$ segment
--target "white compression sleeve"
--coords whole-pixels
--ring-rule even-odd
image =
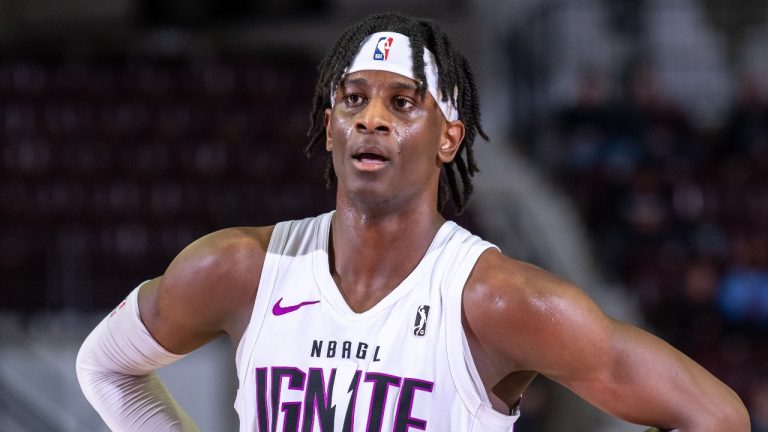
[[[140,287],[136,287],[120,305],[99,323],[85,340],[78,354],[76,364],[77,376],[84,395],[112,430],[121,431],[198,431],[197,427],[165,388],[154,370],[184,357],[167,351],[153,338],[140,319],[138,304],[138,294]]]

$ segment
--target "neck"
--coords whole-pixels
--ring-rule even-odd
[[[359,312],[369,309],[400,284],[413,270],[423,257],[444,220],[434,206],[423,205],[392,212],[370,211],[350,206],[338,205],[332,222],[331,245],[329,255],[331,272],[342,294],[352,309]]]

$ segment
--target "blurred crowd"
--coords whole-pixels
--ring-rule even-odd
[[[768,101],[763,82],[747,77],[740,96],[720,125],[702,128],[692,123],[688,114],[665,96],[649,72],[637,70],[618,93],[600,73],[590,72],[583,75],[575,103],[562,109],[553,120],[547,150],[534,155],[574,202],[594,239],[595,254],[603,271],[615,282],[625,286],[637,297],[653,330],[699,362],[736,389],[749,406],[755,431],[768,431],[768,259]]]
[[[227,226],[268,224],[281,219],[301,217],[329,209],[332,195],[324,188],[322,155],[310,161],[302,155],[314,82],[315,60],[299,53],[218,53],[214,56],[169,58],[110,51],[59,52],[54,49],[48,52],[40,50],[0,56],[0,277],[6,287],[0,309],[30,314],[45,310],[97,311],[111,307],[137,283],[160,274],[182,248],[202,235]]]

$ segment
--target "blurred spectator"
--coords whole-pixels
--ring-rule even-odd
[[[727,120],[726,133],[727,140],[724,141],[721,151],[721,157],[728,157],[748,155],[761,151],[768,145],[768,107],[760,80],[755,75],[747,75],[742,84],[740,99],[731,111]]]
[[[734,250],[732,254],[733,262],[723,278],[719,302],[721,311],[729,320],[740,323],[756,325],[764,328],[768,327],[768,243],[765,236],[757,235],[753,233],[744,233],[736,236],[731,242]]]

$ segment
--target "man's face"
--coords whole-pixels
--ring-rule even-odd
[[[326,110],[325,121],[327,134],[326,149],[332,153],[334,167],[338,180],[338,193],[352,202],[373,207],[404,204],[416,199],[436,200],[438,183],[441,165],[452,160],[463,136],[464,129],[460,121],[447,122],[429,91],[422,96],[418,93],[416,81],[394,73],[383,71],[358,71],[343,78],[335,97],[334,108]]]

